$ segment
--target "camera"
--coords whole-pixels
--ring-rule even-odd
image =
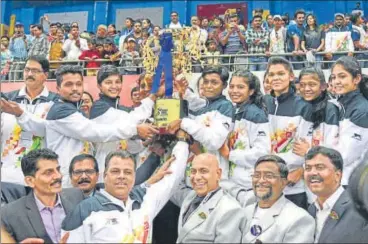
[[[354,203],[356,209],[361,216],[368,220],[368,159],[367,154],[365,158],[362,163],[357,166],[351,175],[349,181],[349,185],[348,190],[350,193]]]

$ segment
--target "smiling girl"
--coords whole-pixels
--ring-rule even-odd
[[[300,85],[300,94],[306,102],[308,102],[312,107],[312,112],[311,117],[313,124],[313,133],[311,142],[301,141],[294,143],[293,152],[298,155],[304,157],[308,149],[315,146],[324,146],[334,148],[337,146],[338,142],[339,126],[338,128],[339,120],[339,111],[336,105],[329,101],[330,98],[327,93],[327,86],[322,69],[311,67],[309,68],[304,68],[299,75]]]
[[[272,88],[271,95],[265,95],[265,101],[267,106],[271,132],[271,142],[272,152],[283,158],[288,165],[289,171],[288,180],[289,184],[284,191],[286,197],[297,205],[303,208],[307,208],[307,199],[303,179],[302,180],[304,158],[294,153],[292,149],[294,143],[298,140],[310,140],[312,135],[311,106],[300,97],[296,95],[296,91],[293,84],[294,76],[292,67],[289,61],[283,58],[275,57],[269,60],[267,71],[269,80]]]
[[[230,163],[230,180],[242,189],[246,191],[252,190],[252,183],[251,176],[255,164],[259,157],[270,153],[271,146],[268,117],[266,110],[266,106],[263,102],[263,96],[260,87],[260,83],[257,77],[248,71],[239,70],[233,73],[229,86],[229,94],[230,98],[235,105],[235,124],[233,132],[230,134],[228,146],[230,151],[228,156]]]
[[[331,69],[331,78],[335,93],[339,96],[338,100],[341,104],[343,108],[341,112],[339,126],[340,127],[339,136],[340,136],[338,150],[342,154],[344,165],[343,175],[341,184],[347,186],[350,175],[355,168],[363,159],[364,154],[368,148],[368,100],[362,95],[367,93],[367,85],[368,79],[362,75],[362,71],[357,60],[349,56],[345,56],[338,59]]]

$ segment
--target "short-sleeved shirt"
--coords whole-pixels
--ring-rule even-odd
[[[300,27],[297,25],[289,25],[287,29],[287,52],[293,52],[295,49],[293,39],[293,38],[296,34],[298,36],[300,41],[301,41],[303,33],[305,29],[304,26]]]
[[[243,50],[243,44],[240,39],[239,35],[235,32],[230,35],[227,43],[224,47],[224,54],[235,54]],[[223,40],[227,34],[227,30],[226,29],[223,33],[222,31],[221,38],[219,39]],[[244,36],[245,36],[245,32],[243,31],[241,31]]]
[[[306,29],[303,34],[302,39],[302,41],[305,41],[305,46],[307,50],[313,49],[317,49],[320,45],[322,40],[326,39],[325,38],[325,32],[319,29],[317,31],[316,29],[314,30]]]

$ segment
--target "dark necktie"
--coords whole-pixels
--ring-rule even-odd
[[[183,226],[187,220],[192,213],[196,210],[203,200],[205,198],[203,197],[196,196],[193,200],[189,206],[187,211],[186,212],[183,217]]]

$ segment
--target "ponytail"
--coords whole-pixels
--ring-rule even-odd
[[[320,96],[313,101],[311,101],[313,105],[312,108],[312,115],[313,129],[317,129],[319,125],[325,121],[326,113],[327,101],[328,103],[329,97],[327,91],[328,90],[323,90]],[[314,67],[306,67],[300,72],[299,77],[299,81],[301,80],[303,76],[308,75],[312,75],[317,76],[318,79],[320,83],[321,87],[326,85],[326,80],[323,72],[320,68]]]
[[[362,74],[362,76],[361,80],[359,84],[359,88],[361,92],[366,99],[368,99],[368,76],[364,74]]]
[[[266,105],[265,104],[264,100],[264,96],[261,91],[260,81],[258,77],[252,73],[248,71],[242,70],[238,70],[233,73],[232,78],[235,77],[242,77],[248,85],[249,89],[249,90],[253,90],[253,94],[249,97],[249,103],[253,103],[267,114],[268,114]]]

